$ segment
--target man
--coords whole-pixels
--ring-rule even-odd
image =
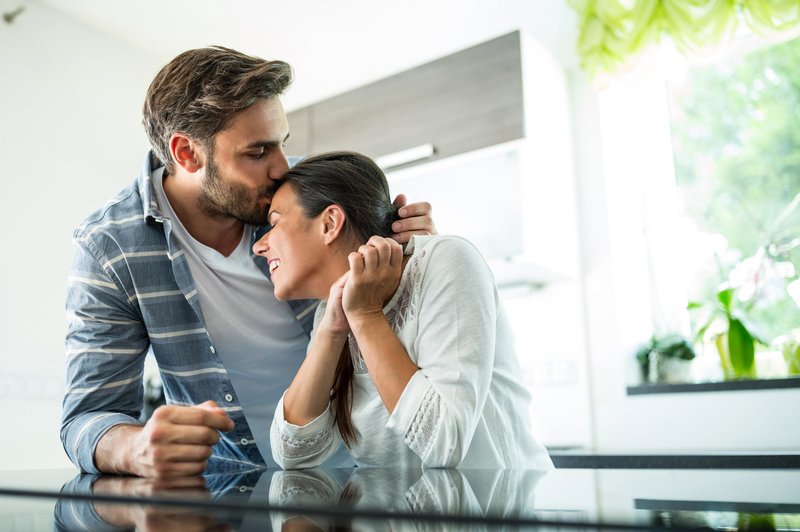
[[[316,305],[315,301],[279,302],[274,298],[265,261],[251,254],[252,243],[263,233],[273,187],[289,167],[283,148],[290,131],[279,97],[293,79],[289,64],[264,60],[220,46],[181,53],[158,73],[149,88],[144,107],[144,124],[153,149],[136,180],[74,231],[75,256],[68,284],[67,384],[63,405],[61,439],[71,460],[83,471],[130,474],[149,477],[195,475],[204,472],[210,457],[232,466],[251,467],[271,462],[268,431],[275,405],[302,361]],[[137,422],[143,405],[143,364],[149,349],[155,354],[169,405],[158,408],[144,426]],[[412,234],[433,232],[428,203],[404,206],[394,229],[400,242],[406,242]]]

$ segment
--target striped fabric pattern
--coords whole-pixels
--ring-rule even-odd
[[[169,404],[191,405],[212,399],[228,412],[237,426],[214,447],[215,458],[235,466],[250,467],[264,465],[229,378],[210,337],[198,302],[197,291],[184,255],[171,235],[171,224],[158,210],[150,175],[160,163],[149,153],[137,179],[102,208],[88,217],[73,233],[75,254],[69,276],[66,305],[68,328],[66,338],[66,385],[62,414],[61,439],[68,456],[83,472],[98,473],[93,457],[97,442],[108,429],[119,424],[137,424],[143,407],[143,371],[146,354],[152,351],[158,363],[167,400]],[[305,300],[288,302],[307,334],[311,332],[316,301]],[[266,261],[256,260],[259,269],[268,277]],[[289,383],[293,375],[275,375],[283,382]],[[253,242],[264,233],[262,229],[253,233]]]

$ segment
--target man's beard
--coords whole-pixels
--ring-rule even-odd
[[[209,153],[205,177],[201,185],[199,204],[201,211],[210,216],[219,218],[232,217],[247,224],[258,226],[267,225],[268,207],[260,205],[258,200],[265,197],[271,198],[275,190],[275,186],[266,186],[254,195],[249,188],[237,183],[225,184],[215,163],[213,153]]]

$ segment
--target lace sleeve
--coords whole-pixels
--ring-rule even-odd
[[[329,408],[318,417],[304,426],[299,426],[288,423],[283,418],[283,398],[276,407],[270,435],[273,458],[283,469],[295,469],[316,467],[321,464],[337,450],[341,439],[335,426],[333,414]]]
[[[411,423],[403,437],[404,441],[412,451],[424,460],[431,448],[436,434],[436,430],[437,426],[440,421],[441,403],[441,398],[433,387],[430,387],[425,394],[417,411]]]

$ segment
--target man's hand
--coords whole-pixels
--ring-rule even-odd
[[[392,228],[393,233],[390,237],[401,244],[407,243],[413,235],[428,235],[437,234],[432,217],[432,208],[430,204],[426,202],[414,203],[407,205],[407,198],[402,193],[394,199],[393,205],[399,209],[398,213],[401,219],[393,223]]]
[[[358,320],[378,316],[383,317],[383,307],[397,289],[402,272],[403,251],[399,243],[393,240],[373,235],[365,245],[360,246],[357,252],[350,253],[348,257],[350,266],[349,277],[345,283],[342,298],[342,307],[351,326]]]
[[[150,479],[125,476],[102,476],[96,480],[92,486],[92,494],[105,496],[146,499],[141,504],[124,504],[95,500],[93,505],[99,517],[107,523],[116,527],[127,527],[142,531],[177,530],[229,530],[229,527],[221,528],[218,520],[211,514],[205,515],[201,512],[146,505],[147,499],[155,497],[188,499],[194,501],[202,501],[210,499],[210,493],[206,486],[205,480],[202,476],[179,477],[167,479]]]
[[[202,474],[212,453],[211,447],[220,440],[219,430],[230,431],[235,424],[214,401],[207,401],[201,405],[193,406],[166,405],[158,408],[144,426],[121,425],[108,431],[99,442],[95,454],[96,465],[101,471],[113,473],[127,473],[150,478],[165,478],[198,475]]]

